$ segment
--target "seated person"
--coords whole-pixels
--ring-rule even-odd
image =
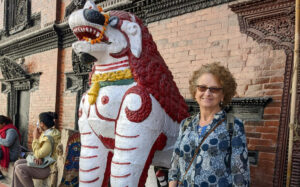
[[[1,145],[0,154],[0,163],[1,169],[6,170],[8,169],[9,163],[11,161],[16,161],[18,158],[20,154],[20,134],[17,128],[12,124],[12,120],[6,116],[0,115],[0,147]],[[0,172],[0,179],[4,179],[4,175],[3,177],[1,170]]]
[[[43,162],[43,158],[47,157],[52,151],[51,157],[57,160],[56,149],[57,144],[60,142],[61,135],[59,130],[55,128],[55,119],[57,119],[57,114],[52,112],[44,112],[39,115],[39,119],[38,126],[34,129],[33,134],[32,151],[33,149],[34,160],[37,165],[41,165]],[[27,165],[27,159],[21,159],[16,161],[13,175],[12,187],[29,187],[34,186],[32,179],[44,179],[48,177],[51,172],[50,168],[52,165],[43,168],[33,167]],[[51,140],[46,136],[51,136],[54,142],[53,149],[55,150],[52,150],[52,145]]]

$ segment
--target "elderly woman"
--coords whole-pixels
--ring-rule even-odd
[[[51,157],[55,159],[57,158],[56,151],[57,144],[60,142],[61,135],[59,130],[55,128],[55,119],[57,119],[57,114],[52,112],[44,112],[40,113],[37,127],[33,130],[33,137],[32,148],[34,156],[34,161],[36,165],[40,165],[43,163],[43,159],[47,156],[52,152]],[[12,187],[29,187],[34,186],[32,179],[42,179],[47,178],[50,174],[50,170],[51,172],[50,166],[42,167],[44,168],[34,167],[28,166],[27,159],[21,159],[16,161],[13,175]]]
[[[237,85],[234,78],[227,68],[225,68],[217,63],[203,65],[200,69],[194,72],[190,82],[190,92],[199,105],[200,109],[199,113],[186,119],[181,122],[181,127],[178,138],[176,142],[172,160],[172,165],[169,171],[169,187],[184,185],[182,186],[216,186],[220,187],[235,186],[249,186],[250,182],[250,176],[247,145],[243,123],[240,119],[235,118],[231,119],[232,121],[231,129],[229,131],[227,120],[228,115],[224,110],[224,106],[227,105],[235,94]]]

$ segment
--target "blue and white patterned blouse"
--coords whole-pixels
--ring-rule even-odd
[[[199,152],[184,179],[182,178],[194,154],[194,153],[205,134],[227,115],[225,111],[221,111],[214,115],[214,118],[211,123],[203,130],[203,126],[199,128],[199,114],[194,117],[184,132],[182,132],[182,127],[186,119],[181,122],[181,126],[178,138],[175,144],[172,160],[172,165],[169,171],[169,181],[182,181],[184,186],[203,187],[214,186],[218,187],[239,186],[249,186],[250,182],[250,172],[249,168],[247,144],[243,123],[240,119],[235,118],[232,139],[231,169],[228,166],[228,156],[230,144],[230,139],[226,120],[211,133],[203,143]]]

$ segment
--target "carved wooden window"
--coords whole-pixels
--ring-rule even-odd
[[[5,16],[4,17],[4,26],[6,35],[11,35],[18,32],[23,30],[29,26],[30,24],[30,0],[5,0],[4,11]]]

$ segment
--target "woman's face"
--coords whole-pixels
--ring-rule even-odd
[[[39,121],[39,126],[42,131],[43,131],[47,130],[46,126],[43,122]]]
[[[217,109],[221,106],[219,106],[220,102],[224,100],[224,95],[220,84],[216,77],[212,74],[210,73],[206,73],[202,75],[201,75],[196,82],[197,88],[195,95],[195,98],[201,109],[202,108],[213,109]]]

